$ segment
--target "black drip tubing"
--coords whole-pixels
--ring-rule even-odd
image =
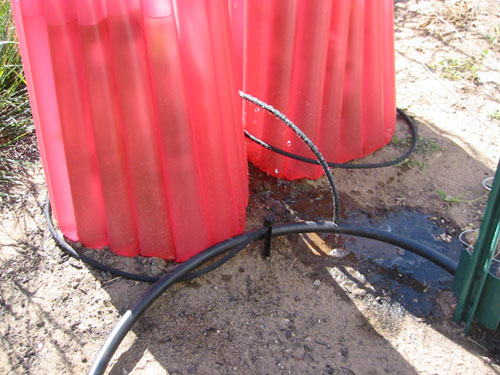
[[[104,272],[107,272],[115,276],[118,276],[137,281],[153,283],[159,280],[161,277],[155,277],[139,274],[126,272],[99,262],[92,258],[78,252],[69,244],[64,239],[56,230],[52,221],[51,210],[51,206],[49,196],[47,196],[44,208],[44,215],[50,232],[59,247],[70,256]],[[202,269],[188,274],[183,277],[182,281],[186,281],[194,279],[202,275],[212,271],[224,264],[241,251],[249,242],[243,242],[244,246],[237,246],[226,255]],[[268,228],[263,227],[259,229],[264,233]]]
[[[377,163],[343,163],[325,162],[330,167],[344,169],[370,169],[387,167],[396,165],[407,159],[414,151],[417,145],[418,139],[418,132],[414,121],[403,110],[398,108],[397,111],[398,115],[407,123],[410,129],[412,138],[409,149],[401,156],[393,160]],[[245,136],[252,141],[269,150],[290,158],[303,162],[311,164],[320,165],[320,161],[305,157],[292,153],[286,151],[271,145],[253,135],[246,130],[244,130]]]
[[[326,161],[317,147],[306,134],[281,112],[272,106],[252,96],[241,91],[239,91],[240,97],[264,109],[279,119],[297,135],[309,148],[317,158],[316,163],[317,164],[321,165],[327,177],[332,194],[333,202],[333,222],[339,222],[339,196],[333,176]]]
[[[93,267],[105,272],[108,272],[116,276],[120,276],[128,279],[145,282],[156,282],[159,278],[152,277],[145,275],[130,273],[111,267],[99,262],[92,258],[78,252],[66,242],[60,234],[56,230],[52,221],[51,210],[51,205],[49,196],[47,196],[44,208],[45,219],[50,232],[59,247],[70,256],[92,266]]]
[[[264,238],[267,228],[263,227],[255,231],[242,234],[215,245],[209,248],[183,263],[157,281],[122,317],[114,328],[101,348],[90,370],[88,375],[100,375],[104,373],[113,355],[128,332],[143,313],[168,289],[178,281],[182,281],[189,272],[215,257],[234,249],[242,249],[250,243]],[[396,234],[376,229],[349,225],[338,226],[332,222],[314,222],[310,221],[283,225],[272,227],[272,237],[295,234],[317,232],[350,235],[376,240],[406,249],[431,261],[453,275],[456,273],[457,263],[439,252],[417,242]]]

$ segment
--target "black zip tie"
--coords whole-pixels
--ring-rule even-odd
[[[267,215],[264,219],[264,227],[267,228],[264,239],[264,247],[263,256],[266,258],[270,257],[270,253],[272,236],[273,226],[275,222],[275,216],[271,214],[272,215]]]

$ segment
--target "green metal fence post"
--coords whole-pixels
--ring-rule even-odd
[[[493,184],[480,228],[478,237],[472,255],[465,249],[461,256],[453,287],[455,293],[458,297],[458,302],[454,317],[455,322],[466,321],[465,333],[468,333],[472,322],[475,318],[489,329],[496,329],[500,320],[500,279],[489,272],[498,240],[500,228],[500,161],[499,163]]]

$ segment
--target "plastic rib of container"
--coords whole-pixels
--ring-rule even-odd
[[[362,0],[344,1],[322,0],[230,0],[235,49],[245,51],[238,56],[244,91],[265,101],[284,113],[303,130],[319,148],[328,161],[340,163],[368,155],[389,142],[392,137],[396,120],[393,22],[393,0]],[[251,104],[244,102],[244,126],[252,134],[272,145],[299,155],[314,158],[308,149],[273,117]],[[248,157],[253,164],[272,175],[289,179],[307,178],[317,178],[323,174],[321,168],[276,154],[255,144],[248,144]]]
[[[101,248],[108,245],[114,253],[127,256],[152,256],[182,261],[211,245],[243,231],[248,194],[248,176],[240,111],[241,105],[236,91],[228,3],[221,0],[12,0],[40,149],[56,218],[64,235],[89,247]]]

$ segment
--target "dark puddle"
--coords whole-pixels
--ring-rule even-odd
[[[383,293],[390,295],[391,299],[398,302],[414,315],[423,317],[436,316],[440,313],[436,309],[435,299],[441,291],[451,289],[453,277],[445,271],[431,262],[406,250],[363,238],[354,238],[348,250],[356,256],[358,269],[376,289]],[[391,212],[372,220],[362,213],[351,213],[345,221],[351,224],[374,227],[410,238],[426,245],[457,261],[464,246],[453,235],[446,227],[440,226],[432,217],[416,211],[399,210],[401,211]]]
[[[327,267],[350,265],[364,275],[366,280],[374,287],[377,295],[397,302],[414,315],[425,318],[441,318],[441,313],[436,302],[437,296],[444,290],[450,291],[454,277],[431,262],[408,251],[376,241],[356,237],[322,234],[318,236],[326,243],[326,251],[320,251],[321,257],[307,250],[311,248],[311,242],[303,236],[296,256],[304,263],[312,266],[316,274],[310,276],[315,278]],[[437,214],[433,215],[424,214],[416,210],[400,209],[393,211],[378,210],[373,212],[365,212],[360,210],[347,195],[342,195],[340,208],[341,222],[345,223],[377,228],[404,236],[422,243],[444,254],[457,262],[464,247],[458,238],[460,232],[451,223],[447,222]],[[252,194],[267,192],[276,200],[285,202],[302,220],[332,220],[332,198],[328,189],[312,189],[308,184],[275,179],[251,167]],[[500,261],[494,261],[492,266],[500,265]]]
[[[301,256],[302,260],[318,269],[333,264],[350,265],[364,275],[366,279],[375,289],[377,295],[398,303],[415,316],[427,318],[442,318],[436,303],[437,296],[444,290],[451,290],[453,277],[445,271],[431,262],[406,250],[376,241],[352,236],[321,234],[320,236],[330,250],[330,255],[318,256],[311,253]],[[360,211],[349,205],[342,210],[342,223],[375,228],[401,235],[424,244],[457,261],[464,247],[458,239],[458,231],[439,217],[421,213],[415,210],[378,211],[374,214]],[[311,198],[292,205],[301,215],[303,219],[318,219],[318,212],[322,219],[328,219],[329,210],[324,207],[332,207],[324,197],[309,197]],[[307,254],[303,248],[301,254]],[[342,202],[346,202],[343,196]]]

